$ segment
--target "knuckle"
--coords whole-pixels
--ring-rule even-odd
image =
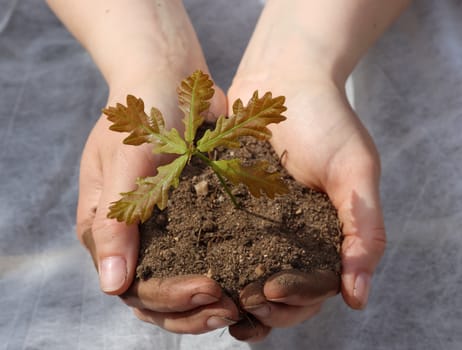
[[[376,244],[377,248],[383,252],[385,249],[387,244],[387,240],[384,229],[382,230],[380,234],[373,235],[373,239]]]
[[[105,217],[96,217],[92,225],[92,230],[98,245],[106,245],[114,242],[114,241],[118,236],[118,234],[128,227],[124,224],[126,223],[121,223],[115,220]]]
[[[384,227],[378,227],[370,230],[369,240],[370,242],[371,252],[376,256],[381,257],[383,254],[386,248],[387,243],[387,239]]]
[[[114,231],[112,230],[117,227],[118,224],[116,220],[110,219],[105,216],[98,216],[93,222],[92,228],[95,233],[102,233]]]
[[[92,208],[91,212],[84,215],[79,213],[80,212],[80,208],[79,208],[76,220],[76,229],[77,237],[80,239],[87,231],[91,230],[92,227],[95,219],[96,208]]]

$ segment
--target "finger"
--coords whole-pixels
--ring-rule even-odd
[[[100,287],[105,293],[115,295],[123,293],[130,285],[134,277],[138,253],[139,241],[137,225],[128,225],[106,217],[111,203],[120,199],[120,193],[133,189],[137,177],[148,175],[154,171],[153,161],[143,147],[136,148],[128,146],[121,146],[123,135],[107,132],[109,123],[101,117],[91,134],[82,159],[79,202],[83,203],[79,207],[79,220],[89,215],[88,210],[94,210],[94,219],[91,227],[92,239],[94,246],[93,255],[99,273]],[[100,162],[99,180],[92,173],[92,167],[96,162]],[[95,201],[95,191],[100,191],[96,209],[90,207]]]
[[[162,279],[153,278],[146,281],[137,280],[132,285],[121,297],[128,306],[160,312],[181,312],[193,309],[198,307],[218,302],[222,295],[221,287],[213,280],[204,276],[189,276],[179,276]]]
[[[92,227],[101,194],[103,181],[102,168],[97,151],[90,138],[83,152],[80,166],[79,187],[79,193],[77,209],[76,227],[77,235],[82,244],[89,250],[95,266],[97,269],[98,265],[96,247],[92,231]]]
[[[215,85],[214,87],[215,93],[211,101],[211,105],[210,105],[208,113],[206,115],[206,120],[209,122],[215,122],[219,116],[228,114],[227,113],[227,98],[222,89]]]
[[[264,286],[263,292],[267,300],[273,301],[295,306],[309,306],[320,302],[329,297],[337,294],[340,290],[340,276],[333,271],[325,270],[315,270],[309,273],[305,273],[297,270],[291,270],[289,271],[283,271],[272,276],[267,280]]]
[[[242,290],[240,297],[241,304],[245,307],[252,307],[255,305],[259,305],[267,301],[273,301],[295,306],[307,306],[319,303],[328,297],[337,294],[340,288],[340,278],[335,272],[326,270],[316,270],[310,273],[306,273],[296,270],[287,270],[273,275],[267,279],[263,286],[260,282],[251,283]]]
[[[119,149],[113,156],[110,163],[104,171],[105,177],[100,199],[92,228],[96,247],[101,290],[109,294],[118,295],[127,289],[133,280],[138,256],[139,242],[138,228],[136,224],[129,225],[107,217],[109,208],[112,203],[120,199],[120,193],[129,191],[133,189],[137,177],[146,175],[152,171],[152,162],[146,161],[142,154]]]
[[[183,312],[158,312],[145,309],[134,308],[135,315],[140,319],[158,326],[170,332],[184,334],[201,334],[212,330],[229,326],[237,322],[239,314],[237,308],[233,302],[229,297],[224,296],[219,301],[213,304],[192,310]]]
[[[246,311],[250,313],[257,318],[260,322],[266,326],[274,328],[285,328],[294,326],[313,317],[321,311],[322,302],[306,306],[293,306],[281,303],[271,302],[264,303],[266,304],[256,306],[253,308],[246,308]]]
[[[238,340],[247,342],[252,343],[261,341],[268,336],[271,331],[271,327],[266,326],[256,319],[248,315],[241,320],[237,323],[229,327],[229,331],[231,335]]]
[[[289,327],[295,325],[312,317],[319,312],[322,302],[313,300],[303,301],[308,305],[304,306],[298,306],[288,305],[284,303],[267,301],[267,297],[263,294],[263,287],[258,283],[254,283],[247,286],[243,291],[240,297],[241,303],[243,308],[258,319],[263,325],[270,327]],[[321,300],[323,301],[325,297]]]
[[[343,225],[344,240],[342,244],[342,294],[346,303],[352,308],[361,309],[365,307],[369,296],[371,277],[377,265],[383,254],[386,244],[386,238],[378,187],[378,177],[370,173],[354,175],[357,180],[350,188],[354,188],[343,197],[347,198],[338,206],[339,217]]]

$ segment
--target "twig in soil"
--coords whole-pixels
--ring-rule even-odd
[[[239,209],[240,208],[240,204],[239,204],[234,196],[226,183],[225,179],[224,179],[216,165],[205,156],[199,152],[196,154],[202,161],[203,159],[204,163],[211,167],[211,168],[217,176],[219,180],[225,191],[230,198],[235,207],[235,208]]]
[[[288,151],[286,150],[284,150],[279,158],[279,160],[278,161],[280,166],[283,167],[283,160],[285,157],[286,159],[288,155]]]
[[[263,220],[268,221],[274,224],[282,225],[283,223],[282,221],[278,221],[265,216],[264,215],[249,211],[248,209],[240,207],[239,209],[250,215],[254,216]]]
[[[198,232],[196,244],[196,246],[199,246],[200,244],[201,236],[202,232],[202,228],[200,228]]]

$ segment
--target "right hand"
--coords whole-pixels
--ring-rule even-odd
[[[134,309],[135,315],[142,320],[152,323],[172,332],[181,333],[200,333],[231,325],[238,317],[238,311],[231,299],[223,294],[218,284],[205,276],[185,276],[163,279],[153,279],[133,283],[139,247],[138,225],[128,225],[107,218],[109,204],[120,198],[120,193],[134,189],[136,177],[154,176],[156,166],[163,162],[161,157],[152,155],[152,145],[132,146],[121,143],[127,135],[108,130],[111,123],[102,114],[90,134],[83,152],[80,171],[80,185],[77,218],[77,234],[82,243],[89,249],[99,274],[101,290],[110,295],[120,295],[126,304]],[[152,106],[159,108],[166,119],[167,127],[175,127],[181,130],[181,117],[177,104],[176,88],[183,77],[179,74],[174,77],[167,75],[168,79],[159,75],[149,84],[136,84],[134,88],[112,89],[108,104],[114,106],[117,102],[124,103],[128,93],[144,99],[146,111]],[[218,115],[226,112],[226,99],[221,89],[215,87],[215,93],[210,110],[211,114]]]
[[[106,294],[121,295],[125,302],[134,308],[137,316],[171,331],[181,333],[201,333],[217,327],[229,325],[231,319],[237,319],[237,310],[231,300],[225,297],[216,283],[202,276],[193,276],[133,283],[139,244],[137,225],[127,225],[107,218],[109,203],[120,199],[120,193],[134,189],[136,178],[153,175],[157,166],[164,161],[159,157],[154,157],[150,145],[134,146],[123,145],[122,140],[127,136],[109,130],[110,124],[104,115],[100,117],[88,138],[81,160],[80,185],[77,219],[77,233],[80,240],[90,251],[99,273],[101,288]],[[143,98],[146,110],[155,105],[166,118],[166,128],[175,127],[181,132],[182,125],[176,90],[181,80],[196,70],[208,71],[199,42],[181,0],[122,0],[110,2],[99,0],[83,0],[63,1],[48,0],[49,5],[67,27],[88,51],[109,85],[110,91],[108,106],[114,106],[117,102],[124,103],[128,94]],[[226,100],[222,91],[217,88],[210,110],[215,115],[226,113]]]

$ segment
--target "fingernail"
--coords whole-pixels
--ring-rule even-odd
[[[125,283],[127,276],[127,269],[126,262],[124,258],[119,256],[109,257],[103,259],[100,263],[99,273],[100,281],[100,286],[103,291],[108,293],[113,292],[120,289]]]
[[[353,295],[357,300],[360,306],[360,308],[364,308],[366,305],[368,300],[370,285],[370,275],[366,273],[360,273],[356,278],[353,291]]]
[[[215,316],[211,316],[207,321],[207,325],[209,329],[217,329],[233,325],[238,322],[226,317]]]
[[[250,307],[246,307],[246,311],[247,311],[254,315],[260,318],[263,318],[268,317],[271,311],[270,306],[267,304],[261,304],[263,305],[258,305]]]
[[[217,297],[207,294],[203,293],[200,293],[193,295],[191,299],[191,303],[196,306],[206,305],[214,303],[218,301],[219,300]]]

